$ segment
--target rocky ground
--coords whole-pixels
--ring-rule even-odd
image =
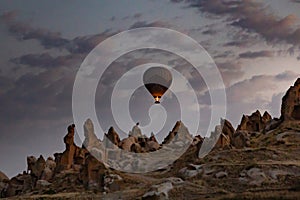
[[[85,131],[86,139],[83,146],[79,147],[74,144],[74,125],[69,125],[67,134],[64,139],[66,150],[62,153],[55,153],[55,159],[49,158],[45,160],[42,156],[37,159],[31,156],[27,157],[28,170],[10,179],[0,172],[0,186],[1,196],[13,199],[157,199],[268,199],[300,199],[300,117],[299,113],[300,99],[300,78],[287,92],[282,103],[280,119],[273,119],[266,111],[262,116],[258,110],[249,116],[244,115],[236,131],[228,120],[221,120],[221,126],[217,128],[208,140],[218,137],[213,150],[203,158],[198,158],[198,152],[205,139],[198,136],[194,137],[192,144],[182,156],[168,166],[152,172],[144,173],[127,173],[112,169],[97,160],[88,152],[98,150],[101,159],[109,157],[100,150],[104,147],[111,149],[112,158],[121,157],[116,149],[124,149],[129,152],[140,153],[154,152],[175,141],[184,138],[188,141],[189,137],[185,134],[180,136],[179,132],[185,131],[183,122],[177,122],[173,129],[162,144],[158,144],[155,137],[147,138],[141,135],[136,125],[128,138],[120,140],[117,133],[112,129],[105,135],[110,142],[104,140],[100,141],[95,137],[92,122],[88,120],[85,125]],[[123,161],[117,165],[129,165],[127,167],[133,166]]]
[[[73,171],[63,174],[59,181],[66,181],[65,187],[57,188],[59,184],[55,181],[49,186],[18,196],[12,198],[15,199],[102,199],[165,199],[168,197],[170,199],[296,199],[300,198],[300,149],[299,145],[300,139],[300,132],[288,130],[276,133],[270,133],[270,138],[276,138],[273,144],[266,147],[221,150],[214,150],[208,156],[203,159],[197,159],[196,152],[197,148],[191,149],[168,169],[144,174],[132,174],[117,172],[113,170],[109,172],[121,178],[109,185],[110,191],[105,193],[103,191],[91,190],[86,191],[79,186],[76,188],[68,188],[68,182],[76,182],[77,178]],[[287,143],[282,142],[280,137],[275,137],[284,134],[284,139]],[[257,142],[260,137],[258,135]]]

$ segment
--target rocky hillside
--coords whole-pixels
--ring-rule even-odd
[[[67,129],[67,133],[63,140],[65,144],[65,151],[61,153],[55,153],[53,158],[44,159],[43,156],[36,158],[32,156],[27,157],[27,170],[9,180],[4,174],[0,172],[0,185],[1,197],[9,197],[15,199],[72,199],[76,198],[84,199],[232,199],[300,199],[300,79],[293,85],[282,99],[281,114],[280,119],[272,118],[268,112],[261,114],[258,110],[250,115],[243,115],[239,125],[236,130],[228,120],[223,119],[209,138],[191,137],[183,123],[178,121],[160,145],[153,134],[149,138],[143,135],[137,125],[133,127],[128,138],[121,139],[112,126],[101,141],[95,135],[92,120],[87,120],[84,126],[85,139],[81,148],[74,143],[74,131],[75,125],[70,125]],[[191,142],[185,153],[174,162],[156,171],[138,174],[121,172],[110,168],[98,160],[119,160],[109,164],[115,168],[135,169],[131,157],[121,152],[120,149],[139,155],[145,155],[150,152],[154,153],[183,145],[181,141]],[[198,153],[205,139],[210,140],[217,139],[213,151],[203,158],[198,158]],[[153,160],[150,165],[159,166],[158,160]],[[168,159],[175,155],[169,155],[162,158]],[[104,147],[109,150],[102,151]],[[145,166],[145,171],[150,166]],[[94,152],[92,156],[90,152]]]

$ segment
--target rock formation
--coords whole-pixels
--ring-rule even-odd
[[[131,145],[130,150],[131,152],[138,153],[143,153],[144,152],[143,149],[139,143],[135,143]]]
[[[215,147],[216,149],[223,148],[221,149],[234,147],[236,148],[240,148],[249,147],[250,145],[250,137],[255,135],[260,132],[264,132],[266,128],[272,125],[273,120],[271,116],[268,112],[265,112],[262,117],[260,113],[261,112],[257,111],[255,112],[249,116],[245,115],[243,115],[241,122],[236,131],[235,130],[232,125],[228,120],[222,119],[221,120],[221,125],[217,126],[214,132],[212,132],[211,139],[214,140],[214,138],[218,138],[218,142],[217,140]],[[222,132],[221,130],[222,127]]]
[[[34,176],[39,179],[41,176],[46,165],[46,162],[42,155],[39,155],[41,156],[37,159],[33,156],[31,156],[27,157],[27,173],[28,173]]]
[[[27,173],[32,173],[33,170],[35,170],[36,158],[37,157],[32,156],[28,156],[27,159]]]
[[[150,191],[144,194],[142,198],[142,200],[162,199],[166,200],[169,199],[168,194],[169,191],[173,189],[173,186],[171,181],[169,181],[157,185],[153,185],[150,190]]]
[[[290,87],[285,95],[282,99],[281,114],[281,120],[285,121],[290,120],[300,120],[300,78],[298,78],[294,85]]]
[[[235,132],[235,130],[232,125],[229,121],[225,119],[221,119],[221,123],[223,127],[222,128],[222,133],[227,136],[229,137],[230,141],[231,141]]]
[[[238,125],[237,129],[234,133],[232,138],[231,139],[231,144],[236,148],[240,148],[249,147],[250,145],[250,141],[251,137],[255,136],[259,133],[264,133],[276,127],[277,127],[278,122],[274,119],[273,120],[271,116],[266,110],[264,113],[262,117],[261,114],[257,109],[257,111],[253,113],[249,116],[247,115],[243,115],[240,125]]]
[[[249,147],[250,145],[250,136],[248,132],[246,131],[236,131],[234,134],[234,135],[231,142],[232,146],[234,146],[236,148],[240,149],[245,147]]]
[[[154,151],[158,150],[161,146],[160,145],[157,141],[147,141],[145,147],[145,151],[148,152]]]
[[[54,171],[56,167],[56,164],[53,158],[52,157],[48,157],[46,161],[46,167],[50,169],[52,171]]]
[[[131,146],[139,141],[138,140],[135,136],[130,136],[126,138],[125,138],[121,141],[119,146],[124,150],[129,151],[131,151]]]
[[[272,116],[266,111],[265,111],[262,117],[262,121],[265,125],[266,124],[271,121],[269,120],[272,120]]]
[[[64,137],[64,141],[66,149],[65,150],[62,154],[60,158],[60,160],[59,165],[58,165],[61,170],[70,169],[73,163],[73,161],[75,154],[76,150],[78,147],[74,144],[74,140],[75,126],[73,123],[72,125],[68,126],[67,131],[68,129],[68,132],[66,136]]]
[[[56,190],[68,189],[72,190],[82,183],[87,189],[97,189],[97,191],[103,191],[103,178],[106,173],[107,175],[107,169],[104,164],[89,154],[86,148],[81,148],[75,145],[74,140],[74,132],[75,124],[68,126],[68,134],[64,137],[65,149],[64,153],[54,153],[55,160],[50,156],[46,161],[42,155],[37,159],[33,156],[27,156],[27,171],[14,177],[8,181],[6,185],[0,184],[0,189],[4,191],[2,196],[9,197],[37,190],[41,192],[49,188],[53,188]],[[92,130],[92,125],[87,122],[84,127],[90,131],[86,136],[86,141],[89,142],[93,141]],[[68,183],[68,179],[72,179],[71,183]]]
[[[200,149],[201,146],[204,139],[204,138],[199,135],[196,135],[193,139],[193,141],[191,145],[192,146],[198,146],[199,148],[197,149]]]
[[[0,198],[5,196],[5,194],[4,194],[6,190],[8,185],[9,179],[4,173],[0,171]]]
[[[221,124],[216,126],[214,131],[212,132],[210,137],[211,141],[216,141],[215,148],[215,149],[224,148],[230,148],[232,143],[233,136],[235,132],[235,130],[232,125],[229,121],[225,119],[221,119],[220,123]]]
[[[74,139],[75,125],[73,124],[68,127],[68,131],[67,135],[64,138],[65,148],[66,148],[64,152],[62,153],[56,153],[54,154],[55,158],[56,166],[55,170],[58,171],[67,170],[75,167],[76,169],[76,165],[79,165],[84,164],[84,158],[87,151],[85,148],[80,148],[74,144]]]
[[[132,128],[132,131],[128,134],[131,136],[133,136],[137,138],[142,137],[142,133],[139,127],[139,123],[135,123],[137,124]]]
[[[4,173],[0,171],[0,182],[2,182],[6,180],[10,180],[9,179]]]
[[[45,163],[45,167],[44,168],[40,179],[43,180],[50,181],[52,178],[53,177],[56,166],[56,164],[52,157],[48,157],[48,158]]]
[[[8,186],[5,192],[5,196],[8,197],[14,196],[17,195],[31,191],[34,185],[34,180],[35,180],[31,175],[27,174],[20,174],[15,177],[14,177],[9,181]]]
[[[83,143],[83,147],[84,147],[89,150],[94,147],[99,147],[99,143],[100,141],[95,134],[94,129],[94,127],[92,121],[89,119],[87,119],[84,125],[84,133],[85,139]]]
[[[222,129],[222,125],[218,125],[217,127],[216,125],[214,132],[211,133],[211,137],[210,137],[212,141],[216,141],[216,143],[214,147],[215,149],[224,148],[226,147],[230,148],[230,145],[231,143],[229,135],[227,135],[224,133],[223,133]]]
[[[271,119],[271,117],[269,113],[267,112],[266,111],[262,117],[260,113],[257,109],[257,111],[253,113],[249,116],[245,115],[243,115],[241,122],[237,129],[239,131],[240,131],[259,132],[263,130]]]
[[[150,137],[149,140],[147,140],[145,147],[146,148],[146,152],[151,151],[155,151],[161,148],[161,146],[157,141],[154,134],[152,132]]]
[[[64,138],[65,149],[63,153],[54,153],[55,161],[51,156],[46,160],[41,156],[37,158],[33,156],[27,156],[27,170],[9,180],[4,174],[0,172],[0,197],[9,197],[18,195],[27,197],[33,194],[35,199],[40,199],[39,195],[43,195],[60,193],[65,194],[75,194],[74,198],[86,198],[80,194],[100,195],[96,197],[88,196],[88,198],[99,199],[178,199],[194,199],[225,199],[230,198],[239,199],[245,195],[253,194],[249,199],[278,199],[271,195],[277,191],[278,196],[283,195],[289,199],[297,199],[299,195],[299,184],[300,170],[298,157],[299,153],[300,130],[299,121],[299,91],[300,79],[292,86],[283,99],[281,120],[273,119],[266,111],[262,116],[258,110],[249,116],[244,115],[236,131],[228,120],[222,120],[212,133],[210,138],[203,138],[198,135],[192,140],[188,130],[181,121],[178,121],[160,145],[153,134],[148,138],[138,131],[138,123],[132,130],[130,136],[121,140],[116,131],[111,127],[102,142],[96,137],[92,121],[88,119],[84,124],[85,138],[82,147],[78,147],[74,142],[75,125],[68,126],[68,131]],[[185,142],[190,145],[185,153],[167,166],[161,165],[161,160],[155,158],[160,156],[167,162]],[[115,165],[126,169],[148,169],[153,166],[156,171],[143,174],[135,174],[125,173],[112,169]],[[199,151],[206,139],[215,144],[215,148],[203,157],[199,157]],[[158,154],[149,162],[144,162],[143,157],[150,154]],[[132,153],[128,154],[122,150],[143,154],[139,155],[143,159],[135,160],[136,155]],[[105,158],[104,162],[99,162],[99,158]],[[172,149],[166,153],[162,156],[163,152],[168,149]],[[281,123],[291,121],[296,123]],[[276,126],[279,122],[283,126]],[[259,192],[263,196],[256,196]],[[269,190],[269,196],[265,196]],[[220,194],[223,198],[218,198]],[[40,198],[48,198],[44,196]]]
[[[119,136],[116,132],[113,127],[110,127],[107,134],[106,133],[104,139],[103,137],[103,142],[105,146],[105,147],[110,148],[117,148],[119,146],[120,140]]]
[[[153,132],[152,131],[150,138],[149,137],[150,141],[152,141],[157,142],[156,138]]]
[[[181,121],[177,121],[171,132],[169,132],[169,133],[162,143],[163,144],[167,144],[171,142],[175,137],[176,136],[181,125]]]
[[[104,176],[107,170],[107,169],[104,164],[100,162],[95,158],[91,155],[88,155],[85,160],[85,163],[82,169],[80,178],[83,182],[84,185],[89,189],[96,189],[102,191],[103,186],[103,182]]]

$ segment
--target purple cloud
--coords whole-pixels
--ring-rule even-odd
[[[17,12],[15,11],[11,11],[3,14],[0,18],[8,28],[8,30],[20,40],[26,40],[35,39],[39,41],[44,47],[48,49],[51,48],[63,48],[68,42],[68,40],[61,37],[61,34],[57,32],[52,32],[48,30],[39,28],[33,28],[30,24],[16,21]]]
[[[3,14],[0,18],[8,28],[9,32],[14,35],[17,39],[22,40],[27,40],[34,39],[38,41],[46,49],[54,48],[61,49],[66,49],[71,53],[82,54],[86,54],[92,50],[95,46],[108,37],[114,34],[109,32],[109,30],[105,31],[101,33],[89,36],[83,36],[77,37],[71,40],[63,38],[59,32],[53,32],[46,29],[36,28],[32,27],[29,23],[20,22],[16,20],[17,12],[15,11],[11,11]]]
[[[239,58],[250,59],[254,59],[264,57],[272,57],[274,56],[274,52],[272,51],[262,50],[264,51],[254,51],[256,52],[249,51],[239,54]]]
[[[185,0],[191,7],[197,7],[200,11],[222,17],[227,17],[227,21],[231,22],[231,25],[236,27],[241,28],[249,33],[255,33],[259,35],[267,41],[274,44],[280,42],[294,45],[299,47],[300,43],[300,29],[297,25],[297,18],[293,15],[289,15],[285,17],[280,18],[270,13],[268,9],[262,3],[251,0],[230,1],[216,0],[204,0],[200,1],[196,0],[190,0],[192,1]],[[171,1],[176,3],[179,1]]]
[[[146,22],[148,21],[139,21],[137,22],[136,22],[132,25],[131,25],[129,29],[139,28],[144,27],[169,27],[170,25],[169,23],[162,21]]]
[[[11,63],[12,62],[16,64],[20,64],[29,66],[33,67],[50,68],[66,66],[72,66],[76,65],[76,66],[83,60],[83,56],[78,54],[73,54],[62,56],[53,57],[48,53],[44,53],[40,54],[27,54],[17,58],[11,59]]]

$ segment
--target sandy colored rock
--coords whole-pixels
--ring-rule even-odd
[[[135,143],[131,145],[131,147],[130,151],[133,152],[138,153],[142,153],[143,151],[143,149],[139,143]]]
[[[242,148],[249,147],[250,145],[250,137],[248,132],[246,131],[236,131],[233,137],[232,141],[232,145],[236,148],[240,149]]]
[[[270,120],[272,119],[270,115],[269,115],[266,111],[262,117],[261,114],[257,109],[257,111],[253,113],[249,116],[245,115],[243,115],[240,125],[238,125],[237,131],[240,131],[259,132],[264,130]]]
[[[81,172],[81,180],[82,180],[84,185],[90,189],[96,189],[101,191],[103,188],[104,180],[103,180],[105,175],[107,171],[107,169],[104,164],[100,162],[95,158],[91,155],[89,155],[86,157],[86,161]]]
[[[214,142],[216,139],[216,143],[214,147],[215,149],[226,148],[230,148],[231,142],[230,137],[229,135],[225,135],[222,131],[222,127],[223,126],[219,125],[215,127],[215,131],[211,134],[211,138]]]
[[[269,122],[271,119],[272,121],[272,118],[270,114],[266,111],[265,111],[262,117],[262,122],[265,124]]]
[[[41,178],[41,180],[46,180],[47,181],[51,180],[53,175],[53,171],[48,167],[46,166],[42,173]]]
[[[200,147],[201,146],[204,139],[202,139],[204,138],[200,136],[202,135],[196,135],[193,139],[193,141],[191,145],[194,146],[199,146]]]
[[[228,176],[228,173],[223,171],[217,173],[216,172],[215,177],[220,179],[224,178]]]
[[[10,180],[9,179],[1,170],[0,173],[0,182],[2,182],[6,180]]]
[[[231,123],[229,121],[225,119],[221,119],[221,123],[223,127],[222,128],[222,133],[227,136],[228,136],[231,141],[235,132],[235,130]]]
[[[224,147],[230,148],[232,143],[233,136],[235,132],[235,130],[232,125],[229,121],[225,119],[221,119],[221,126],[217,126],[214,133],[214,137],[218,137],[219,134],[219,138],[215,146],[215,148],[226,148]],[[220,130],[217,129],[221,129],[222,127],[222,131],[221,134],[216,133]]]
[[[150,138],[148,139],[151,141],[157,142],[157,140],[154,134],[153,133],[152,131]]]
[[[144,194],[142,198],[142,200],[148,200],[152,199],[165,200],[169,199],[169,197],[168,192],[173,189],[173,186],[171,182],[169,181],[156,185],[153,185],[150,190],[150,191]]]
[[[9,181],[7,189],[5,193],[6,193],[6,197],[9,197],[17,195],[26,193],[31,191],[34,185],[33,179],[31,175],[28,174],[24,175],[18,174],[20,175],[18,175],[14,177]]]
[[[177,121],[175,125],[172,130],[173,131],[170,131],[168,135],[164,140],[162,143],[163,144],[167,144],[171,142],[175,137],[176,136],[181,125],[181,121]]]
[[[27,172],[29,172],[29,173],[37,178],[40,178],[46,165],[46,162],[42,155],[39,155],[41,156],[37,159],[33,156],[31,156],[27,157]]]
[[[257,111],[253,113],[249,116],[245,115],[243,115],[241,122],[237,129],[237,130],[252,131],[260,131],[261,129],[261,118],[262,118],[260,113],[257,109]]]
[[[137,138],[142,137],[142,133],[140,128],[139,127],[139,123],[135,123],[137,124],[132,128],[132,130],[129,135],[132,136],[136,137]]]
[[[125,138],[121,141],[119,146],[124,150],[129,151],[131,151],[131,146],[136,143],[138,142],[136,137],[132,136],[127,137],[129,138]]]
[[[50,183],[46,180],[38,180],[36,184],[36,189],[40,190],[48,187],[52,184]]]
[[[94,127],[92,121],[89,119],[87,119],[84,124],[84,133],[85,139],[83,143],[83,146],[88,149],[90,149],[94,147],[98,147],[100,144],[100,142],[96,135],[95,136]]]
[[[289,88],[285,95],[282,99],[281,112],[281,120],[285,121],[292,120],[300,120],[300,78],[298,78],[294,85]]]
[[[46,162],[42,155],[39,155],[41,156],[37,159],[36,164],[36,168],[37,172],[34,174],[38,177],[41,177],[42,174],[44,169],[45,169],[46,165]]]
[[[73,124],[69,126],[68,125],[67,131],[68,129],[68,132],[66,136],[64,137],[64,141],[66,148],[64,152],[62,154],[60,159],[59,168],[64,170],[66,169],[70,169],[73,163],[73,161],[77,147],[74,143],[74,141],[75,125]]]
[[[4,173],[0,171],[0,198],[5,197],[5,193],[8,186],[9,179]]]
[[[122,183],[123,181],[122,177],[116,174],[108,174],[104,176],[104,191],[107,192],[119,191],[121,188]]]
[[[73,161],[73,164],[78,165],[83,165],[85,161],[85,156],[89,151],[84,148],[81,148],[77,147],[75,153]]]
[[[46,161],[46,167],[47,167],[52,171],[54,171],[56,167],[56,163],[52,157],[48,157]]]
[[[248,184],[253,185],[260,186],[261,184],[267,180],[267,178],[265,174],[261,169],[257,168],[252,168],[247,171],[248,178],[249,176],[250,180],[250,183]]]
[[[160,144],[158,142],[152,141],[147,141],[146,143],[146,147],[145,148],[147,152],[151,151],[155,151],[160,149]]]
[[[33,170],[35,170],[36,159],[37,161],[36,157],[32,156],[28,156],[27,159],[27,173],[32,173]]]
[[[118,148],[120,141],[119,135],[117,133],[112,126],[111,128],[110,126],[108,133],[104,135],[103,142],[106,148]]]
[[[179,175],[184,179],[190,178],[202,173],[203,173],[202,165],[195,165],[191,164],[179,170]]]

